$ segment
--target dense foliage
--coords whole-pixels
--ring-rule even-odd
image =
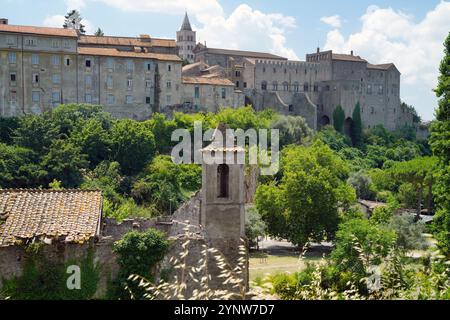
[[[436,119],[431,128],[431,135],[430,142],[433,153],[439,160],[436,185],[434,191],[434,196],[438,209],[434,223],[436,235],[440,242],[441,248],[450,254],[450,160],[450,32],[444,43],[444,57],[440,65],[440,75],[438,81],[438,86],[435,91],[439,99],[439,105],[436,111]]]

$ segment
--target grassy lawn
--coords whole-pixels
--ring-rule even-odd
[[[305,267],[307,262],[317,262],[322,260],[322,256],[317,254],[308,254],[299,260],[299,256],[294,253],[278,254],[273,255],[269,254],[255,253],[250,253],[250,259],[249,263],[250,281],[251,281],[258,277],[263,277],[269,274],[273,275],[278,273],[282,273],[286,272],[291,273],[298,271],[300,271]]]

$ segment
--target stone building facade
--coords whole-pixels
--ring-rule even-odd
[[[38,114],[52,109],[61,103],[78,103],[101,104],[116,117],[127,117],[141,120],[149,117],[152,113],[168,106],[181,103],[181,59],[177,56],[178,49],[174,40],[152,38],[147,35],[141,35],[137,38],[105,36],[101,37],[80,35],[73,29],[18,26],[0,24],[0,116],[20,116],[28,114]]]
[[[193,51],[196,44],[196,32],[192,30],[192,29],[187,13],[186,12],[182,25],[180,29],[176,34],[177,38],[177,46],[179,49],[179,55],[182,59],[187,61],[190,63],[194,63],[194,55]]]

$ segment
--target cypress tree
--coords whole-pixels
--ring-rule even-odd
[[[343,127],[345,119],[345,113],[341,106],[339,104],[335,109],[333,113],[333,124],[336,131],[343,133]]]
[[[352,114],[352,119],[351,136],[352,142],[354,147],[361,147],[362,143],[362,122],[361,117],[360,106],[359,101],[355,106],[354,110]]]

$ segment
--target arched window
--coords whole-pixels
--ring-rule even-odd
[[[298,82],[294,82],[293,86],[293,90],[296,92],[299,92],[299,83]]]
[[[273,91],[277,91],[278,89],[278,84],[275,80],[273,83]]]
[[[264,80],[261,84],[261,90],[266,91],[267,89],[267,82],[265,81]]]
[[[219,198],[228,198],[229,190],[229,166],[225,164],[220,164],[218,167],[217,171],[218,195]]]
[[[306,81],[304,84],[303,90],[304,92],[308,92],[309,90],[309,85]]]
[[[283,90],[285,91],[289,91],[289,86],[288,82],[283,82]]]

